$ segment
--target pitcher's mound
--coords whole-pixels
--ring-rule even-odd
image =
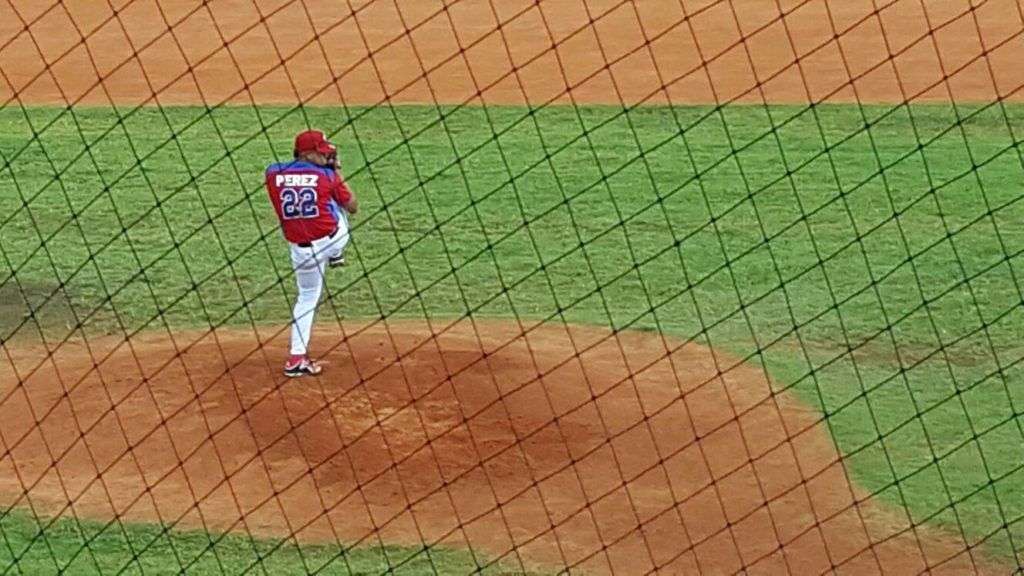
[[[128,343],[112,338],[63,345],[49,359],[39,347],[18,347],[0,370],[3,383],[0,423],[6,450],[0,465],[0,493],[7,504],[26,505],[25,492],[39,511],[92,517],[161,522],[183,527],[352,544],[435,544],[465,548],[527,568],[571,567],[585,572],[639,574],[658,569],[673,573],[779,573],[916,574],[926,570],[953,575],[987,570],[961,541],[929,529],[910,530],[905,515],[868,500],[849,483],[823,422],[786,395],[772,395],[762,371],[696,345],[682,346],[659,335],[553,325],[524,328],[515,323],[464,321],[452,325],[394,322],[317,329],[314,350],[325,356],[324,376],[288,381],[280,373],[287,335],[242,330],[139,335]]]

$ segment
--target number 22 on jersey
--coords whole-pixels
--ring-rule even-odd
[[[280,195],[283,218],[287,220],[315,218],[319,216],[319,208],[317,202],[317,192],[315,188],[302,188],[297,190],[293,188],[285,188],[280,190]]]
[[[283,218],[287,220],[316,218],[320,215],[316,188],[320,176],[309,174],[279,174],[276,178],[276,184],[286,186],[279,191]]]

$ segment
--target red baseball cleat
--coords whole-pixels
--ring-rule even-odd
[[[307,357],[303,356],[296,360],[291,360],[285,365],[284,374],[288,377],[295,378],[293,377],[312,376],[319,375],[322,371],[321,367]]]

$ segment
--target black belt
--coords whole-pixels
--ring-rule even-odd
[[[338,232],[337,227],[334,231],[327,235],[322,237],[315,240],[316,241],[320,240],[324,238],[330,239],[334,237]],[[297,243],[297,246],[304,248],[312,248],[312,242],[306,242],[304,243]]]

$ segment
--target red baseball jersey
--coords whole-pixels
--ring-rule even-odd
[[[302,161],[271,164],[266,171],[266,189],[280,221],[285,238],[290,242],[298,244],[307,243],[329,235],[337,230],[342,206],[351,201],[351,193],[343,179],[334,170]]]

